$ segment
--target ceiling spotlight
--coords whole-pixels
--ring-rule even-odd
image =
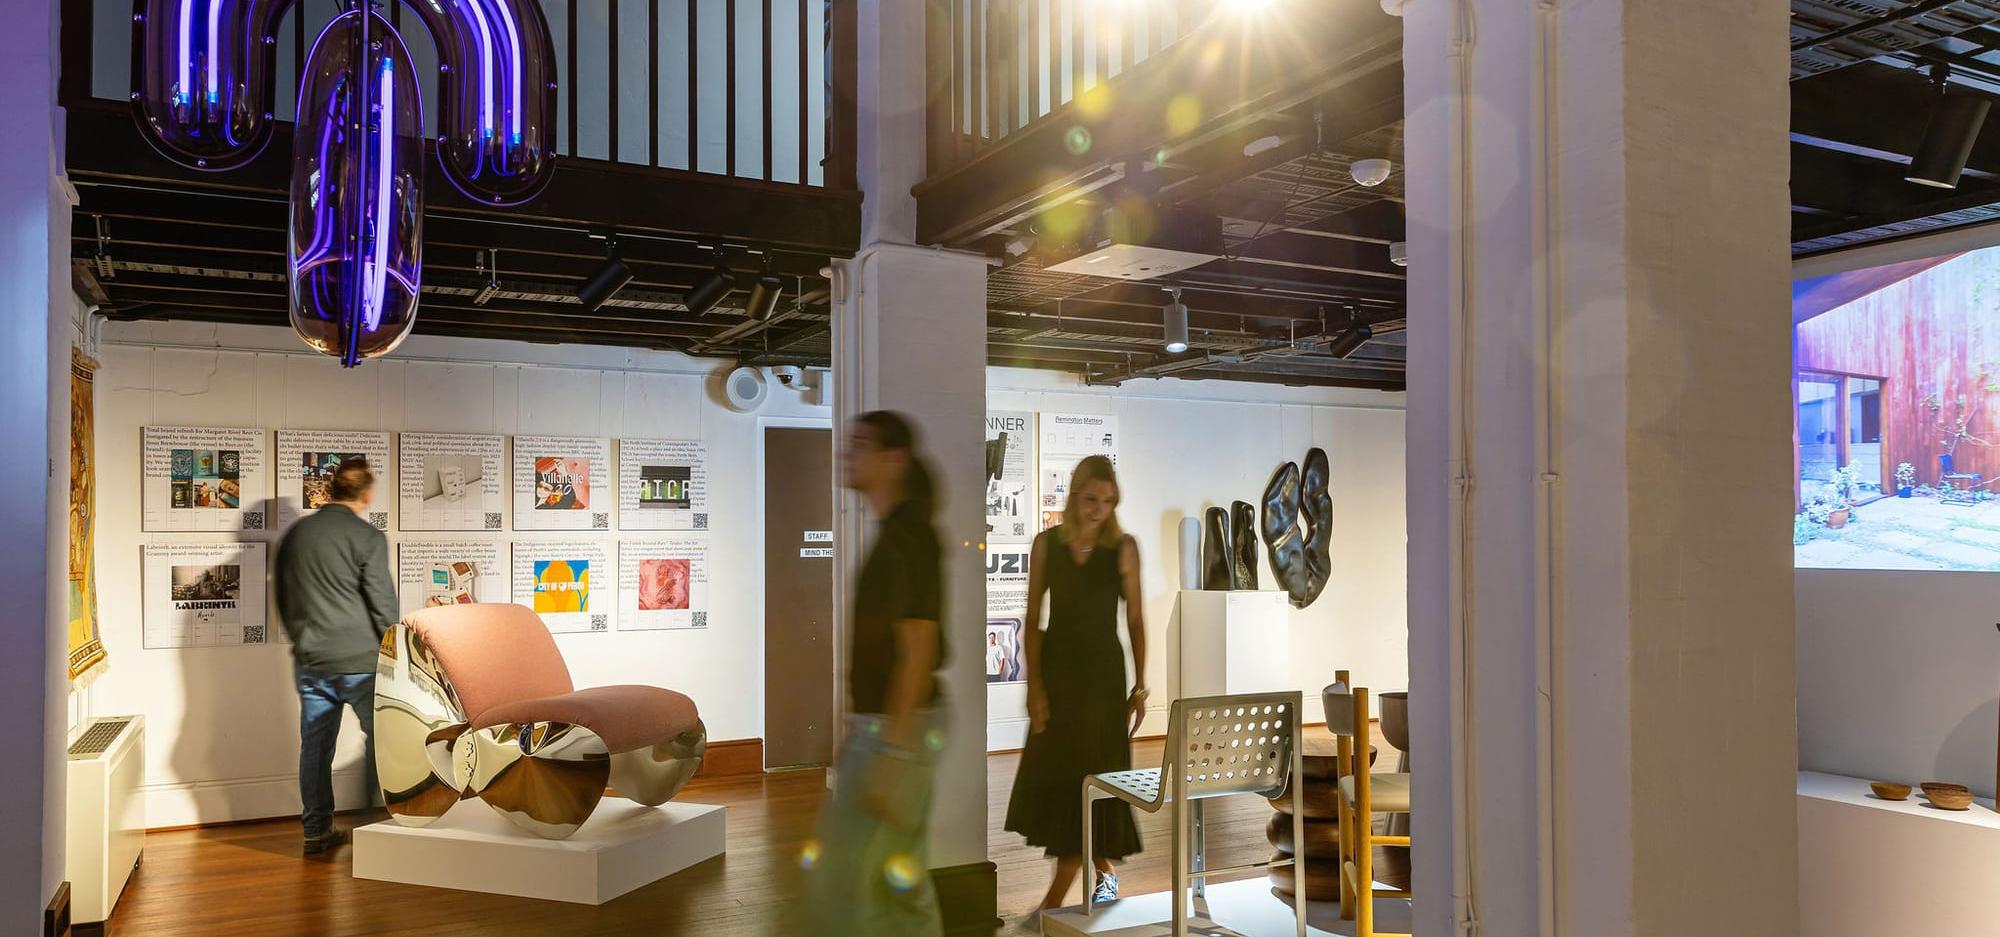
[[[1944,189],[1955,188],[1971,154],[1990,108],[1991,99],[1981,95],[1966,93],[1950,93],[1940,72],[1938,96],[1930,120],[1906,178],[1909,182]]]
[[[607,258],[604,265],[591,275],[578,291],[577,298],[586,311],[596,311],[634,279],[634,274],[623,262],[619,255],[615,238],[607,238]],[[497,279],[497,268],[494,273]]]
[[[1399,267],[1407,267],[1409,262],[1407,241],[1395,241],[1389,244],[1389,259],[1392,264]]]
[[[1180,300],[1180,292],[1177,288],[1170,291],[1171,299],[1163,308],[1164,343],[1163,348],[1168,354],[1183,354],[1189,349],[1189,322],[1188,309]]]
[[[768,321],[780,300],[782,294],[783,280],[777,275],[767,272],[759,276],[752,286],[746,309],[749,319],[761,322]]]
[[[1366,325],[1357,325],[1337,335],[1328,347],[1328,352],[1334,357],[1344,359],[1351,357],[1372,337],[1372,329]]]
[[[693,286],[684,296],[684,304],[689,312],[695,315],[705,314],[719,303],[735,287],[735,276],[726,268],[718,265],[707,275]]]
[[[1350,167],[1350,174],[1354,181],[1365,188],[1379,186],[1388,179],[1394,167],[1390,160],[1378,158],[1355,160]]]

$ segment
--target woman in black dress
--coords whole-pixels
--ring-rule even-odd
[[[1053,879],[1040,908],[1059,908],[1082,867],[1081,785],[1085,775],[1130,770],[1130,739],[1145,711],[1145,636],[1140,586],[1140,561],[1136,542],[1122,531],[1114,512],[1120,493],[1110,459],[1093,455],[1075,469],[1061,524],[1037,536],[1032,548],[1025,642],[1030,732],[1012,791],[1005,826],[1056,860]],[[1118,884],[1110,863],[1140,851],[1139,834],[1129,805],[1107,799],[1094,805],[1092,854],[1101,873],[1096,899],[1116,898]],[[1128,695],[1125,656],[1117,634],[1119,602],[1122,598],[1136,679]],[[1049,623],[1045,634],[1040,619],[1044,592],[1049,596]]]

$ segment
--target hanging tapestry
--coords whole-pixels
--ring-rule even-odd
[[[94,407],[93,378],[98,363],[72,348],[70,411],[70,478],[68,510],[68,676],[73,682],[105,662],[107,656],[102,644],[97,617],[93,541],[95,515],[94,454]]]

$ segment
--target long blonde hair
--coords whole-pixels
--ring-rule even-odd
[[[1122,498],[1122,487],[1118,482],[1113,464],[1109,458],[1101,455],[1093,455],[1082,460],[1072,474],[1067,498],[1063,513],[1063,526],[1072,531],[1080,528],[1077,502],[1081,491],[1086,484],[1102,481],[1110,483],[1114,489],[1113,509],[1100,527],[1097,546],[1116,547],[1123,543],[1124,533],[1116,515],[1116,505]]]

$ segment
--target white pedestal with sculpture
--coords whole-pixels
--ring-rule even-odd
[[[598,905],[722,854],[725,848],[725,812],[722,806],[679,803],[651,807],[609,796],[598,803],[589,820],[567,839],[555,840],[525,835],[498,813],[478,803],[461,803],[429,826],[409,827],[388,820],[353,830],[353,873],[356,878],[594,905]]]

